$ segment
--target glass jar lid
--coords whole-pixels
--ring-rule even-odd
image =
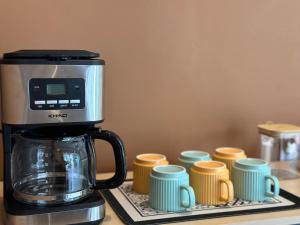
[[[300,127],[291,124],[275,123],[264,123],[266,124],[261,124],[257,125],[257,127],[259,131],[259,133],[264,134],[268,136],[277,137],[283,137],[293,135],[300,135]]]

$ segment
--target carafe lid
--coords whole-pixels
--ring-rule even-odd
[[[259,131],[259,133],[274,137],[283,137],[287,136],[300,134],[300,127],[290,124],[285,124],[277,123],[279,124],[273,123],[268,123],[264,124],[261,124],[257,125],[257,127]]]
[[[48,126],[21,130],[20,133],[23,137],[27,138],[36,139],[57,139],[59,140],[63,138],[70,137],[75,137],[85,135],[91,130],[87,125],[78,125],[76,126]]]

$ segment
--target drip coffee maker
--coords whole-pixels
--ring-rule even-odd
[[[22,50],[4,54],[1,64],[1,81],[2,121],[4,152],[4,204],[6,213],[5,217],[7,225],[34,225],[99,224],[105,215],[105,209],[104,200],[98,190],[118,187],[124,181],[126,174],[125,152],[123,142],[115,133],[98,128],[95,126],[103,121],[103,73],[104,61],[98,58],[100,54],[79,50]],[[115,159],[115,175],[107,180],[96,180],[96,161],[94,143],[94,139],[101,139],[111,144]],[[99,155],[104,153],[98,151]]]

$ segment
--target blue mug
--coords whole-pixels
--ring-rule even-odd
[[[184,211],[195,206],[195,195],[193,189],[189,184],[189,176],[186,171],[185,167],[174,165],[166,165],[162,166],[157,166],[153,168],[150,175],[149,198],[149,202],[151,207],[157,210],[164,211],[169,211],[173,212]]]
[[[203,151],[197,150],[188,150],[180,153],[180,157],[178,158],[179,164],[180,165],[186,168],[187,171],[190,172],[190,168],[192,167],[195,162],[200,161],[210,161],[211,159],[209,153]]]
[[[277,178],[271,175],[271,169],[266,161],[261,159],[249,158],[245,158],[236,160],[233,166],[233,179],[234,193],[235,197],[243,200],[252,201],[264,201],[270,198],[279,196],[279,182]],[[274,185],[274,192],[271,192],[271,180]]]

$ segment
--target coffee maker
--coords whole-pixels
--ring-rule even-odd
[[[97,53],[80,50],[21,50],[15,52],[5,53],[0,62],[1,66],[1,86],[3,147],[4,153],[4,194],[5,217],[7,225],[34,225],[99,224],[105,216],[105,209],[104,200],[98,190],[118,187],[124,180],[126,176],[125,150],[122,140],[113,132],[102,129],[96,126],[103,121],[103,71],[105,63]],[[96,180],[95,150],[94,145],[94,139],[101,139],[111,144],[115,159],[115,175],[108,180]],[[98,157],[106,153],[98,152]]]

